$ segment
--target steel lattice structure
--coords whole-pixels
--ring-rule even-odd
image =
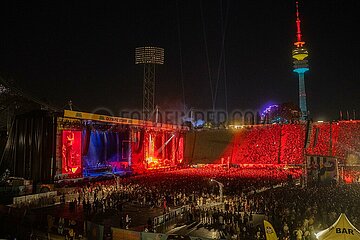
[[[157,47],[138,47],[135,51],[135,64],[143,64],[144,68],[143,91],[143,120],[149,120],[155,109],[155,78],[156,80],[155,71],[155,65],[160,64],[164,64],[164,49]]]

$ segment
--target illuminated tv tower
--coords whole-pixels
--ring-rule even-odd
[[[301,112],[301,118],[302,120],[306,120],[308,116],[307,106],[306,99],[305,82],[304,75],[309,69],[308,62],[306,59],[308,56],[308,52],[306,48],[304,47],[305,43],[301,38],[302,37],[300,24],[301,22],[299,17],[299,13],[298,2],[296,2],[296,19],[297,31],[296,36],[297,40],[294,44],[295,46],[292,52],[292,56],[294,65],[294,70],[292,70],[298,74],[299,84],[299,104]]]

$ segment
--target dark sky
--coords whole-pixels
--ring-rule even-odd
[[[181,0],[145,1],[12,1],[0,2],[0,74],[4,77],[13,79],[16,85],[37,98],[44,98],[62,108],[70,98],[81,111],[93,111],[98,108],[108,108],[116,114],[123,109],[141,109],[143,72],[142,67],[134,64],[134,48],[141,46],[156,46],[165,48],[165,64],[156,68],[156,102],[163,108],[181,108],[183,96],[182,88],[180,52],[182,57],[183,80],[187,107],[207,109],[212,107],[209,78],[209,70],[214,87],[218,78],[217,108],[225,109],[225,78],[227,90],[228,109],[258,109],[269,103],[298,102],[298,78],[292,71],[291,49],[295,40],[295,0],[244,0],[202,1],[202,9],[200,0]],[[303,37],[310,54],[310,70],[305,76],[308,99],[308,107],[315,120],[337,119],[339,109],[350,110],[356,109],[360,118],[359,69],[360,44],[358,36],[358,12],[360,8],[360,0],[305,0],[300,2]],[[226,79],[223,65],[218,71],[223,35],[221,25],[225,26],[225,59]],[[207,53],[210,64],[210,69],[207,64]]]

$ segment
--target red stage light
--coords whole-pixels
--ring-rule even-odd
[[[182,163],[184,156],[184,139],[185,138],[181,137],[179,139],[178,155],[178,162],[181,163]]]

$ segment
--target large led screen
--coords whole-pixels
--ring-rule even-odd
[[[62,134],[62,173],[65,174],[76,174],[81,173],[81,131],[76,131],[64,130]]]

